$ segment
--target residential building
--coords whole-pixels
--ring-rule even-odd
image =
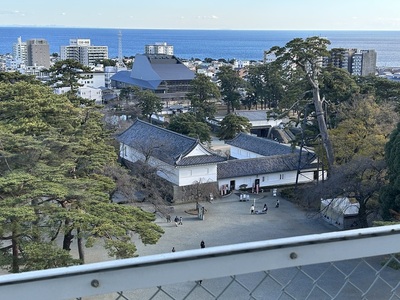
[[[93,100],[96,104],[101,104],[102,102],[102,90],[101,88],[97,88],[86,86],[88,87],[79,87],[78,91],[77,92],[77,96],[81,97],[81,98]]]
[[[27,53],[27,43],[22,41],[22,37],[18,37],[17,42],[13,44],[13,48],[12,52],[13,60],[15,61],[19,64],[25,64],[25,66],[28,62]]]
[[[165,42],[161,43],[158,43],[145,45],[145,54],[153,54],[170,55],[174,55],[174,47],[171,45],[169,45]]]
[[[376,72],[376,67],[377,55],[375,50],[361,50],[353,49],[335,48],[330,50],[330,57],[326,58],[323,65],[326,66],[329,64],[333,65],[334,67],[341,68],[346,70],[352,75],[359,76],[363,76],[374,75]]]
[[[36,76],[34,77],[40,80],[41,80],[48,77],[48,73],[45,70],[43,66],[25,66],[23,67],[15,69],[22,74],[27,75]]]
[[[353,75],[362,76],[374,75],[376,72],[376,67],[377,55],[375,51],[373,50],[362,50],[358,53],[355,53],[352,58],[351,74]]]
[[[70,39],[70,46],[60,46],[60,55],[62,60],[68,59],[72,59],[77,61],[86,66],[90,66],[95,65],[98,60],[108,59],[108,46],[97,46],[91,45],[91,39]]]
[[[105,87],[110,88],[111,88],[111,80],[112,76],[116,74],[119,70],[117,66],[106,66],[105,68],[104,66],[105,83]]]
[[[338,48],[334,48],[329,51],[331,56],[322,58],[322,67],[326,67],[329,65],[339,68],[347,70],[351,75],[359,76],[363,76],[374,75],[376,72],[377,54],[375,50],[364,50],[352,49]],[[274,53],[269,53],[268,51],[264,51],[264,63],[269,63],[275,60],[276,58]]]
[[[334,48],[330,50],[330,57],[326,59],[324,66],[328,64],[332,64],[334,67],[344,69],[348,71],[349,72],[351,72],[352,60],[353,54],[357,53],[357,49]]]
[[[14,62],[15,69],[20,68],[24,69],[26,65],[27,66],[31,66],[45,68],[50,68],[50,53],[48,41],[44,39],[31,39],[25,42],[23,42],[21,37],[18,37],[17,42],[13,44],[12,54]]]
[[[105,85],[105,77],[103,72],[93,72],[89,73],[80,73],[81,78],[79,78],[78,83],[82,86],[79,86],[76,95],[83,98],[95,101],[95,103],[99,104],[103,102],[103,89]],[[70,87],[59,87],[54,89],[55,94],[63,94],[70,91]]]
[[[104,72],[92,72],[88,73],[82,73],[80,74],[81,78],[78,81],[80,84],[86,87],[92,87],[96,88],[105,87],[105,79]]]
[[[27,53],[27,66],[37,66],[47,68],[51,67],[50,66],[50,50],[48,42],[44,39],[32,39],[27,41],[26,45]]]

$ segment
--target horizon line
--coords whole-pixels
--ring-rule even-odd
[[[187,30],[191,30],[196,31],[194,30],[211,31],[400,31],[400,29],[325,29],[321,28],[315,29],[238,29],[216,28],[141,28],[119,27],[108,27],[78,26],[56,25],[19,25],[13,24],[15,25],[0,25],[0,28],[59,28],[82,29],[104,29],[127,30]]]

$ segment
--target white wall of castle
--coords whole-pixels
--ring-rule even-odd
[[[264,156],[257,153],[253,152],[240,148],[233,146],[231,146],[230,149],[230,156],[231,156],[237,159],[242,159],[257,158],[264,157]]]
[[[255,183],[258,178],[259,182],[259,189],[266,188],[288,185],[294,185],[296,182],[297,170],[293,171],[283,172],[276,173],[255,175],[224,179],[218,180],[218,188],[221,189],[225,185],[230,186],[230,182],[234,179],[235,183],[234,189],[238,190],[241,185],[245,184],[249,188],[255,187]],[[311,171],[299,174],[298,183],[305,183],[314,181],[314,171]],[[322,180],[322,174],[320,171],[320,180]]]
[[[185,186],[194,184],[203,183],[217,182],[217,168],[216,163],[212,165],[200,165],[184,167],[178,167],[179,175],[179,186]]]
[[[151,166],[157,169],[157,175],[178,186],[185,186],[200,183],[213,182],[217,182],[217,168],[216,164],[192,166],[182,166],[178,167],[172,166],[153,157],[150,157],[147,162]],[[120,157],[132,162],[140,161],[144,163],[146,159],[145,155],[130,147],[121,143],[120,146]]]

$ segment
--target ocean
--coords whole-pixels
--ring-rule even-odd
[[[275,46],[283,46],[294,38],[305,38],[313,36],[318,36],[326,38],[331,42],[330,48],[353,48],[361,50],[367,50],[374,49],[377,53],[377,67],[400,67],[400,31],[307,31],[235,30],[178,30],[132,29],[71,28],[29,27],[0,27],[0,54],[12,53],[12,44],[17,42],[17,38],[21,36],[23,41],[35,38],[43,38],[48,41],[51,53],[59,53],[61,45],[69,45],[70,38],[90,38],[92,45],[100,46],[108,46],[110,58],[118,57],[119,33],[121,34],[122,55],[129,57],[144,52],[145,45],[163,42],[174,46],[174,53],[178,58],[185,59],[197,58],[202,60],[206,58],[221,59],[254,60],[258,61],[263,59],[263,51]]]

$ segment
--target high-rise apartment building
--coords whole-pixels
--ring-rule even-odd
[[[352,61],[352,57],[357,51],[357,49],[334,48],[330,50],[330,57],[326,59],[326,64],[332,64],[334,67],[344,69],[350,72],[351,70]]]
[[[361,76],[366,76],[375,74],[376,68],[377,55],[375,50],[361,50],[353,49],[335,48],[330,50],[330,57],[325,59],[323,65],[326,66],[329,64],[333,65],[335,67],[345,69],[352,75]]]
[[[377,56],[376,51],[372,50],[362,50],[358,53],[355,53],[353,56],[351,70],[351,74],[354,75],[363,76],[374,75],[376,72],[376,66]]]
[[[95,65],[98,60],[108,59],[108,46],[95,46],[91,45],[90,39],[70,39],[70,46],[61,46],[60,55],[62,60],[68,59],[72,59],[78,61],[82,64],[87,66],[91,65]]]
[[[49,45],[46,39],[32,39],[27,41],[27,48],[26,46],[27,52],[27,65],[30,66],[42,66],[46,68],[50,68],[50,54]]]
[[[12,52],[13,60],[19,63],[19,64],[24,63],[22,64],[27,64],[28,61],[27,56],[27,44],[26,42],[22,42],[22,38],[20,37],[18,37],[17,41],[18,42],[13,44],[13,50]]]
[[[149,45],[145,45],[145,54],[152,54],[173,55],[174,53],[174,49],[172,45],[169,45],[165,42],[161,43],[157,43]]]

